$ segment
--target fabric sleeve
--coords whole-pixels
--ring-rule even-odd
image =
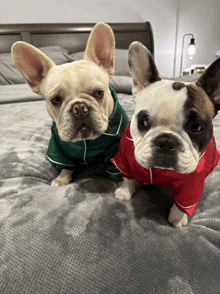
[[[205,180],[205,175],[192,174],[187,176],[183,180],[175,182],[173,186],[173,196],[176,206],[183,212],[189,215],[193,214],[198,204],[201,197],[204,186]]]
[[[210,142],[202,155],[198,165],[195,172],[186,176],[183,180],[174,183],[173,188],[173,195],[176,205],[180,210],[189,215],[193,214],[198,204],[201,197],[205,182],[205,178],[209,175],[219,162],[219,153],[216,147],[214,136],[213,136]]]
[[[112,156],[113,156],[117,153],[119,146],[120,142],[120,138],[114,142],[112,142],[112,144],[108,146],[108,148],[104,151],[103,162],[104,160],[105,170],[108,174],[109,178],[114,179],[121,178],[120,173],[119,171],[111,161]]]
[[[133,179],[133,176],[130,167],[127,157],[128,152],[125,151],[127,147],[127,151],[129,148],[130,147],[126,145],[126,142],[125,133],[123,133],[118,151],[116,155],[112,158],[111,157],[111,161],[120,172],[120,175],[129,179]]]
[[[64,150],[61,145],[56,127],[56,125],[53,121],[51,129],[51,137],[46,155],[46,160],[48,161],[58,169],[65,169],[72,170],[75,168],[76,164],[75,165],[73,161],[64,151]]]

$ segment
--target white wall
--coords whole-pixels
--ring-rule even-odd
[[[75,23],[96,22],[100,21],[111,22],[125,21],[143,21],[143,19],[128,6],[122,4],[123,0],[104,1],[100,0],[19,0],[2,0],[0,6],[4,7],[0,11],[0,23],[64,23],[70,22]]]
[[[150,21],[152,25],[153,29],[155,45],[155,61],[162,76],[173,77],[173,70],[175,51],[176,24],[179,23],[178,30],[176,65],[176,77],[179,73],[180,59],[180,52],[182,44],[182,36],[186,33],[193,33],[196,39],[197,51],[192,63],[211,63],[215,58],[215,53],[220,47],[220,0],[200,0],[196,1],[190,0],[159,0],[155,1],[149,0],[113,0],[109,1],[95,0],[3,0],[0,4],[0,23],[36,23],[89,22],[95,23],[99,21],[110,22],[137,22]],[[184,55],[184,59],[183,68],[189,67],[190,63],[186,55]],[[179,8],[179,22],[177,22],[176,16]],[[186,39],[186,46],[190,40]]]
[[[181,0],[180,3],[179,26],[178,43],[177,62],[176,73],[179,74],[180,64],[180,54],[182,43],[182,38],[184,34],[189,33],[193,33],[195,38],[196,48],[196,53],[191,61],[187,55],[187,50],[190,39],[190,37],[186,37],[184,45],[185,45],[183,68],[187,68],[192,64],[198,64],[200,63],[209,64],[215,60],[216,58],[215,54],[220,48],[220,0],[201,0],[197,1],[187,0]]]
[[[155,46],[155,61],[158,68],[161,76],[172,77],[173,75],[173,64],[174,56],[175,40],[176,24],[176,20],[177,0],[159,0],[155,1],[149,0],[131,0],[129,1],[124,1],[146,21],[150,21],[153,29],[154,38]]]
[[[180,66],[182,43],[183,34],[191,33],[195,36],[196,52],[192,60],[189,60],[189,57],[187,53],[188,45],[190,41],[190,37],[185,37],[185,42],[182,68],[185,69],[189,67],[193,64],[209,64],[216,59],[215,54],[217,50],[220,50],[220,0],[161,0],[155,1],[145,0],[136,0],[132,1],[126,1],[144,20],[148,20],[152,23],[155,42],[155,60],[161,76],[172,77],[174,73],[174,60],[176,55],[175,77],[180,75]],[[175,55],[176,28],[177,30],[177,49]]]

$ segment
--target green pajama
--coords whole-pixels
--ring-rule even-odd
[[[114,90],[110,86],[110,90],[115,103],[113,112],[109,120],[108,127],[104,134],[94,140],[86,140],[75,142],[65,142],[60,139],[56,126],[55,122],[52,123],[52,129],[51,127],[52,136],[50,140],[46,159],[58,169],[72,169],[77,171],[82,172],[86,169],[88,165],[92,166],[99,165],[103,165],[105,171],[108,177],[112,179],[118,178],[120,177],[119,172],[115,167],[109,160],[117,153],[120,142],[121,135],[128,123],[128,117],[119,103],[117,96]]]

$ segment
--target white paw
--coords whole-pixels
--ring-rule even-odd
[[[115,192],[115,198],[118,200],[123,200],[127,201],[131,199],[131,195],[132,196],[128,188],[129,187],[123,187],[123,184],[122,186],[118,188]]]
[[[68,178],[59,178],[59,176],[51,182],[51,186],[57,187],[59,186],[63,186],[69,184],[70,182]]]
[[[69,184],[72,180],[72,171],[67,170],[63,169],[57,178],[56,178],[51,182],[51,186],[57,187],[59,186],[63,186]]]
[[[168,220],[172,225],[174,227],[179,227],[186,226],[188,223],[188,219],[187,214],[186,214],[179,210],[177,206],[174,204],[170,210],[170,211],[169,215]]]

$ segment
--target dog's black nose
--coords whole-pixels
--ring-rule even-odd
[[[171,134],[162,134],[157,137],[154,142],[155,146],[159,148],[161,151],[166,152],[175,151],[179,145],[179,143],[178,138]]]
[[[73,106],[72,110],[75,117],[76,116],[77,116],[81,114],[85,114],[89,112],[89,106],[87,105],[83,102],[76,102]]]

